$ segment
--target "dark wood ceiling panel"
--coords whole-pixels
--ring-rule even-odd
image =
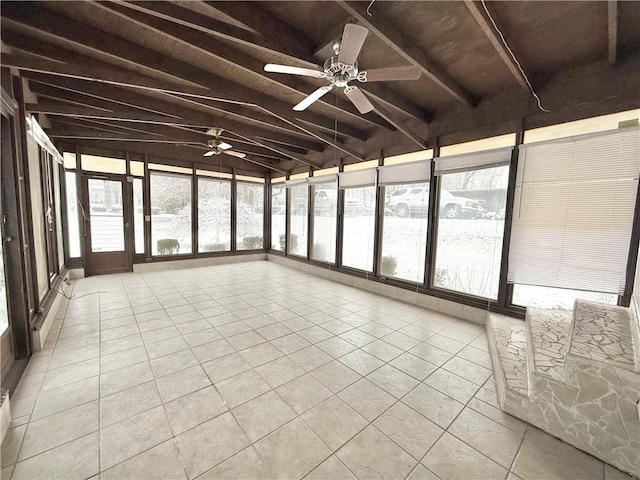
[[[563,70],[590,63],[594,61],[607,58],[607,2],[599,1],[542,1],[530,2],[507,1],[503,2],[491,2],[492,10],[512,48],[520,58],[522,63],[532,75],[547,76]]]
[[[614,1],[398,1],[273,2],[145,1],[109,0],[101,2],[2,2],[0,33],[3,44],[2,64],[25,77],[38,102],[30,98],[27,110],[38,115],[56,142],[76,142],[84,148],[149,155],[159,161],[200,162],[207,127],[225,127],[224,138],[249,157],[215,164],[222,169],[278,173],[378,158],[380,151],[402,153],[433,145],[510,131],[524,124],[537,126],[623,108],[638,108],[637,86],[640,82],[640,2]],[[360,70],[412,65],[420,69],[421,77],[416,81],[349,82],[361,88],[375,109],[362,116],[338,87],[301,113],[291,108],[320,86],[328,85],[332,80],[264,72],[265,62],[304,67],[320,65],[332,55],[332,43],[340,39],[345,24],[356,22],[370,30],[358,59]],[[551,112],[540,113],[527,83],[529,79]],[[508,49],[512,50],[526,73],[520,72]]]
[[[420,15],[416,15],[416,6],[408,2],[382,2],[373,6],[371,10],[373,16],[378,15],[384,16],[401,25],[406,33],[429,58],[440,66],[444,66],[447,73],[474,96],[480,97],[498,89],[513,86],[515,82],[463,2],[445,2],[424,2],[420,4]]]
[[[618,59],[624,59],[640,49],[640,2],[636,1],[617,1],[618,19],[618,26],[617,30],[618,36]]]
[[[319,43],[336,25],[343,25],[349,21],[350,17],[336,5],[330,2],[291,1],[263,2],[258,2],[260,7],[270,12],[287,23],[306,33],[307,36]]]

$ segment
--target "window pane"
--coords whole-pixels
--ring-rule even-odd
[[[513,298],[512,303],[520,306],[547,309],[573,310],[575,299],[583,299],[613,305],[617,305],[618,296],[614,294],[573,290],[548,287],[521,285],[514,285]]]
[[[264,185],[253,185],[241,183],[237,183],[237,210],[236,214],[237,242],[237,250],[254,249],[263,249],[264,223]]]
[[[145,254],[144,229],[144,219],[143,196],[143,181],[139,178],[134,178],[133,183],[134,222],[135,250],[135,254]]]
[[[89,216],[91,252],[119,252],[125,250],[124,222],[123,215],[122,188],[122,182],[110,180],[88,179],[88,193],[91,200]]]
[[[273,185],[271,191],[271,248],[275,250],[284,251],[285,246],[286,228],[286,188],[282,185]]]
[[[192,226],[192,219],[191,210],[192,206],[191,183],[191,177],[186,176],[151,173],[150,178],[151,200],[152,236],[152,255],[171,255],[192,253],[192,242],[191,238]]]
[[[231,183],[227,181],[198,177],[198,252],[229,251],[231,247]]]
[[[446,174],[441,176],[440,207],[437,237],[436,266],[433,285],[447,289],[493,299],[497,299],[504,226],[504,220],[509,167],[501,166],[451,174]]]
[[[424,283],[424,277],[429,199],[429,183],[420,183],[407,185],[390,185],[384,188],[385,192],[385,209],[382,230],[382,258],[380,268],[380,275],[394,277],[418,283]]]
[[[298,255],[307,256],[307,248],[308,190],[308,186],[304,184],[296,186],[290,187],[291,202],[290,213],[290,236],[288,246],[288,253],[292,253]]]
[[[313,185],[312,190],[314,195],[313,240],[311,258],[320,261],[335,263],[335,252],[337,221],[337,183],[335,182]]]
[[[345,194],[343,222],[343,244],[342,265],[372,272],[373,268],[373,257],[375,226],[375,200],[376,190],[374,186],[366,187],[345,189]]]
[[[65,174],[66,196],[67,218],[68,227],[67,236],[69,244],[69,254],[70,258],[78,258],[81,256],[80,241],[80,233],[79,226],[77,193],[76,184],[76,176],[75,172],[67,171]]]

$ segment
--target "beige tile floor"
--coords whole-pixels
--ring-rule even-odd
[[[477,325],[278,266],[268,261],[155,273],[114,275],[78,280],[73,286],[73,299],[65,304],[42,352],[35,354],[12,398],[13,422],[2,446],[2,478],[200,479],[262,479],[277,478],[340,479],[367,478],[413,479],[610,479],[626,477],[607,465],[498,410],[483,327]]]

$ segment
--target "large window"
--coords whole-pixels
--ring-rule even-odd
[[[312,187],[313,201],[313,236],[312,249],[309,256],[314,260],[331,263],[335,263],[335,255],[337,220],[337,183],[334,176],[327,182],[314,184]]]
[[[237,182],[237,209],[236,213],[237,245],[237,250],[263,249],[264,225],[264,184],[255,184],[243,183]]]
[[[384,187],[382,191],[385,196],[385,205],[382,229],[382,256],[379,271],[381,276],[394,277],[418,283],[423,283],[424,278],[429,202],[429,183],[420,183],[416,184],[391,184]]]
[[[433,286],[468,294],[497,300],[499,282],[509,168],[507,164],[511,155],[511,149],[507,148],[475,154],[470,154],[438,159],[435,172],[440,176],[439,204],[435,270],[433,274]]]
[[[385,165],[379,169],[379,183],[382,187],[381,193],[385,200],[382,220],[381,257],[378,271],[381,276],[398,278],[417,283],[424,283],[424,278],[430,190],[429,180],[431,171],[431,151],[423,151],[392,158],[390,164],[385,158]]]
[[[133,178],[133,199],[134,213],[133,217],[134,223],[135,251],[136,254],[145,254],[144,227],[143,178]]]
[[[589,292],[586,297],[613,304],[613,297],[626,293],[626,278],[640,168],[640,130],[637,126],[598,133],[528,144],[521,147],[519,154],[509,260],[508,282],[513,283],[515,289],[513,303],[551,308],[570,308],[574,299],[585,295],[571,290]],[[546,297],[537,298],[541,291],[546,293]],[[540,290],[540,286],[554,289]]]
[[[199,252],[229,251],[231,247],[231,183],[228,181],[198,176],[198,248]]]
[[[273,184],[271,191],[271,248],[275,250],[284,251],[285,249],[286,235],[286,189],[284,184]]]
[[[373,272],[373,255],[374,247],[376,191],[375,185],[376,173],[375,169],[368,169],[358,170],[357,168],[350,172],[339,174],[339,188],[344,190],[344,202],[342,214],[343,220],[342,259],[342,265],[370,272]]]
[[[309,187],[305,181],[304,183],[290,186],[290,207],[289,211],[290,233],[287,248],[287,253],[303,256],[307,256],[308,219]]]
[[[372,186],[367,187],[345,189],[345,194],[343,216],[343,240],[342,265],[371,272],[373,268],[373,260],[375,225],[375,201],[376,189]]]
[[[150,176],[152,232],[152,254],[157,255],[192,254],[192,177],[178,174],[151,172]]]

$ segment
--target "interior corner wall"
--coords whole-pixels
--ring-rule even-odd
[[[28,163],[31,205],[31,219],[33,226],[33,235],[38,291],[38,296],[41,301],[49,289],[48,280],[48,273],[46,243],[44,227],[44,217],[40,163],[39,146],[35,140],[31,135],[27,135],[27,143]]]

